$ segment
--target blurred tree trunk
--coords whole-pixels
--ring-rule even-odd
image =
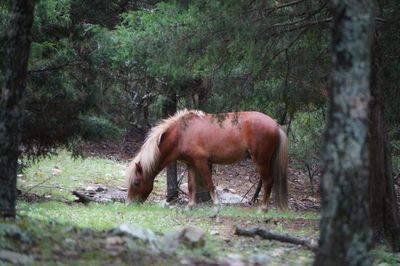
[[[370,115],[369,151],[370,155],[369,162],[369,201],[370,221],[373,233],[375,243],[387,241],[395,252],[400,250],[400,222],[398,209],[395,194],[392,173],[392,166],[391,155],[384,117],[383,97],[381,76],[380,71],[381,57],[378,37],[376,33],[372,46],[372,57],[370,85],[371,94]]]
[[[5,84],[1,92],[0,107],[0,217],[15,217],[16,193],[16,178],[17,172],[18,150],[21,137],[21,129],[24,105],[23,100],[26,86],[27,70],[28,61],[31,43],[31,31],[33,20],[35,1],[31,0],[15,0],[13,3],[12,13],[9,25],[8,34],[8,40],[6,52],[5,65],[6,69],[5,73]]]
[[[177,200],[179,195],[178,187],[177,172],[177,163],[178,162],[174,161],[167,166],[167,194],[166,198],[167,202],[169,202]],[[167,118],[170,116],[174,115],[177,109],[177,104],[176,91],[170,88],[166,88],[165,98],[162,107],[162,117]]]
[[[369,128],[368,114],[370,94],[369,88],[371,55],[370,51],[372,37],[374,30],[374,9],[372,0],[343,0],[331,2],[331,9],[334,16],[332,38],[332,69],[328,93],[328,116],[323,157],[322,196],[322,203],[319,246],[314,263],[314,265],[370,265],[369,253],[371,238],[368,207],[368,171],[369,167],[368,150],[368,136]]]

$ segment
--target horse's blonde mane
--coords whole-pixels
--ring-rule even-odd
[[[161,120],[158,124],[151,129],[147,136],[145,141],[140,150],[130,164],[127,172],[128,182],[131,183],[136,169],[136,164],[140,162],[143,172],[143,176],[148,176],[157,171],[160,155],[160,151],[158,147],[161,139],[162,134],[175,123],[182,118],[187,115],[191,114],[202,118],[205,114],[204,112],[197,110],[190,110],[184,109],[178,111],[172,116],[166,119]]]

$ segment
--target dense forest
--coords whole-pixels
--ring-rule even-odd
[[[116,0],[44,0],[32,1],[32,26],[28,25],[26,74],[15,62],[24,53],[11,49],[26,43],[11,39],[18,20],[17,12],[25,12],[20,1],[1,0],[0,5],[0,81],[1,87],[14,86],[9,81],[13,65],[26,77],[26,87],[18,97],[23,119],[15,131],[17,142],[15,167],[19,174],[32,163],[66,150],[74,156],[83,156],[88,143],[121,143],[133,136],[144,136],[160,119],[167,118],[182,109],[197,109],[209,113],[256,111],[267,114],[283,126],[289,139],[289,166],[303,172],[313,191],[321,192],[321,236],[314,265],[338,265],[342,263],[367,266],[371,261],[366,254],[374,243],[386,243],[395,251],[400,251],[400,225],[398,209],[400,182],[400,45],[400,2],[396,0],[358,1],[299,0],[285,1],[206,0],[202,1]],[[0,146],[9,141],[4,137],[8,97],[3,91],[0,118]],[[352,231],[336,235],[331,231],[339,231],[346,226]],[[8,150],[3,147],[0,162],[7,155]],[[339,207],[331,207],[342,200],[347,202]],[[366,218],[369,222],[357,228]],[[338,258],[334,254],[348,254]],[[24,30],[15,30],[16,36]]]

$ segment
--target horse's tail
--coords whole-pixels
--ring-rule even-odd
[[[273,187],[275,196],[275,200],[280,209],[287,209],[288,205],[288,190],[287,183],[288,161],[288,139],[286,134],[281,127],[279,129],[279,138],[278,145],[274,153],[271,161],[272,163],[271,174],[273,177]]]

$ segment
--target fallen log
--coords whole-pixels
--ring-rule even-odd
[[[318,246],[310,240],[309,239],[292,236],[288,234],[275,232],[264,229],[256,228],[242,228],[238,226],[236,226],[235,230],[235,234],[238,235],[244,236],[253,237],[257,235],[264,239],[274,240],[289,243],[303,246],[310,250],[314,252],[317,250]]]

